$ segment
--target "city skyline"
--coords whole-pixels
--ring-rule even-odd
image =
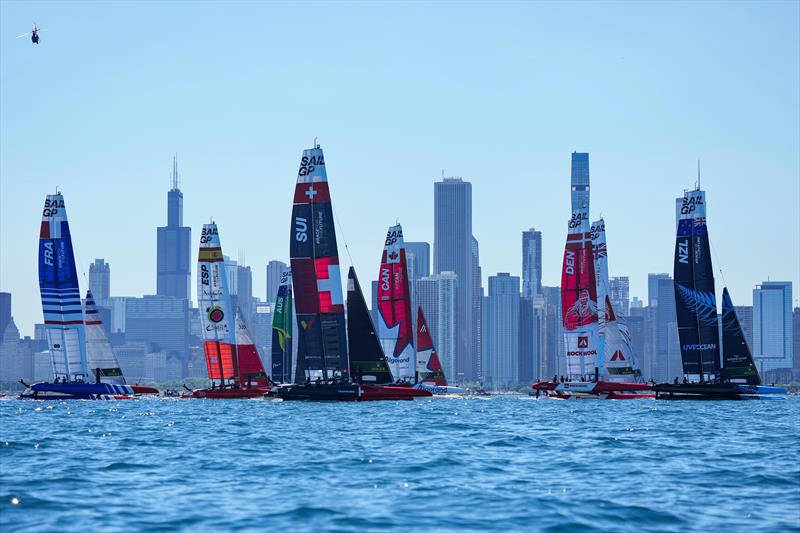
[[[170,5],[143,7],[155,36],[140,36],[133,24],[123,24],[99,51],[90,28],[137,13],[131,6],[53,6],[48,12],[46,40],[36,49],[20,41],[0,47],[4,119],[0,129],[0,290],[14,294],[12,313],[21,333],[29,336],[41,318],[36,275],[36,229],[45,195],[60,186],[67,201],[79,269],[86,274],[93,258],[103,258],[114,268],[113,296],[155,295],[156,227],[164,223],[170,159],[175,151],[181,157],[184,224],[194,229],[190,248],[193,261],[201,224],[213,216],[223,230],[230,250],[244,250],[259,274],[268,259],[287,260],[291,193],[301,152],[318,134],[326,153],[341,233],[362,278],[375,273],[385,227],[399,217],[408,240],[434,243],[433,186],[442,169],[473,184],[473,233],[481,247],[482,286],[498,271],[521,276],[520,232],[533,226],[542,233],[542,285],[558,286],[568,207],[569,153],[590,152],[593,218],[601,212],[610,225],[611,275],[630,277],[630,294],[645,299],[647,273],[671,271],[674,236],[674,197],[694,185],[698,156],[709,205],[709,227],[715,267],[722,268],[735,301],[745,303],[754,286],[767,278],[800,284],[799,186],[797,72],[797,5],[772,4],[754,14],[746,5],[693,7],[686,44],[673,43],[670,21],[687,19],[685,8],[584,6],[587,15],[633,27],[647,19],[652,41],[631,41],[606,27],[580,22],[569,43],[544,26],[520,47],[500,31],[521,32],[513,14],[533,14],[542,26],[565,19],[568,11],[552,5],[503,5],[491,12],[469,5],[455,14],[437,5],[427,8],[424,28],[434,28],[446,20],[461,28],[479,28],[488,38],[475,43],[447,44],[456,30],[446,28],[438,38],[427,34],[403,56],[393,55],[395,29],[384,38],[368,26],[386,16],[417,17],[420,7],[373,6],[363,10],[317,6],[344,28],[358,24],[359,31],[324,50],[319,45],[333,30],[308,20],[320,37],[307,44],[292,38],[299,10],[291,6],[252,6],[268,20],[289,21],[285,28],[270,26],[269,37],[198,41],[191,25],[175,29],[164,22],[179,11]],[[377,74],[361,72],[344,58],[337,69],[322,66],[329,57],[351,49],[368,36],[389,61]],[[4,44],[30,25],[37,4],[1,4],[0,31]],[[259,72],[297,80],[310,65],[323,70],[327,91],[295,85],[287,93]],[[189,15],[204,32],[214,15],[227,25],[242,17],[241,4],[227,13],[205,8]],[[122,68],[113,60],[124,50],[147,43],[150,55],[170,57],[148,66],[135,57]],[[284,50],[282,58],[265,52],[256,72],[237,63],[236,52],[243,45],[256,50]],[[230,57],[226,83],[208,77],[195,59],[198,49],[211,65]],[[345,96],[359,82],[371,89],[362,103]],[[717,38],[725,49],[697,49],[687,43]],[[490,116],[479,107],[463,113],[465,104],[475,101],[500,107]],[[406,104],[396,93],[424,88],[426,93]],[[595,78],[594,92],[561,89],[580,86],[586,75]],[[256,274],[252,294],[266,294],[264,276]],[[492,74],[483,80],[465,76],[470,67]],[[418,75],[392,89],[414,64]],[[435,133],[417,134],[429,120],[439,127]],[[436,74],[445,57],[453,77]],[[763,116],[771,116],[771,135],[763,136]],[[379,200],[381,190],[393,193],[390,205]],[[52,75],[67,81],[53,92]],[[781,29],[764,34],[753,23]],[[720,16],[727,23],[725,32],[712,23]],[[202,121],[195,116],[198,107],[209,111]],[[653,84],[651,63],[662,73]],[[380,129],[370,113],[380,109]],[[291,53],[280,47],[281,39],[292,44]],[[73,57],[89,58],[85,65],[75,64]],[[519,107],[531,96],[535,105]],[[619,95],[622,86],[638,88]]]

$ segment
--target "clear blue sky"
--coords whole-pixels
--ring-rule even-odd
[[[753,285],[767,278],[793,280],[796,301],[800,282],[800,10],[798,2],[453,3],[301,3],[1,2],[0,11],[0,290],[13,292],[13,315],[25,335],[41,320],[36,260],[38,228],[44,197],[58,185],[65,195],[81,271],[97,256],[111,263],[113,295],[155,293],[156,225],[164,225],[172,153],[179,153],[186,216],[196,250],[201,224],[214,216],[227,254],[237,258],[241,249],[254,270],[254,292],[264,298],[266,260],[287,258],[291,200],[300,154],[318,137],[325,151],[334,204],[341,224],[340,249],[345,236],[362,281],[376,277],[385,229],[399,217],[407,240],[433,240],[433,183],[444,171],[473,182],[474,233],[480,243],[484,277],[499,271],[521,272],[521,231],[532,226],[544,231],[544,284],[558,285],[569,208],[569,163],[572,150],[591,152],[592,216],[604,215],[607,224],[611,275],[631,275],[632,294],[645,298],[647,272],[671,272],[674,241],[674,198],[694,184],[697,158],[701,158],[715,266],[723,269],[735,303],[750,305]],[[39,47],[16,37],[35,23],[46,29]]]

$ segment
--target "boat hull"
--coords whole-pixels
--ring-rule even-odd
[[[71,400],[75,399],[86,400],[107,400],[132,398],[136,392],[133,386],[102,383],[37,383],[32,385],[18,397],[22,399],[47,400]]]
[[[560,382],[545,381],[535,383],[532,387],[537,396],[542,393],[546,394],[548,398],[563,399],[590,399],[629,400],[652,399],[656,396],[650,392],[652,387],[648,384],[637,383],[600,381],[596,382]]]
[[[417,397],[427,397],[432,396],[430,392],[409,387],[362,384],[317,384],[313,383],[300,385],[283,385],[273,390],[269,395],[285,400],[293,401],[297,400],[306,401],[378,401],[401,400],[412,400]]]
[[[662,383],[653,387],[657,399],[666,400],[748,400],[783,399],[786,392],[784,388],[755,385],[747,385],[730,383],[712,384],[676,384]]]
[[[262,398],[270,392],[271,387],[266,386],[264,387],[234,388],[213,388],[195,389],[185,396],[189,398],[204,399],[239,399]]]

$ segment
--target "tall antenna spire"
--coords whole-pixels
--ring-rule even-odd
[[[178,173],[177,153],[175,154],[173,159],[172,182],[172,189],[175,190],[179,188]]]

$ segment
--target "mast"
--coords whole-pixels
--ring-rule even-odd
[[[39,240],[39,281],[43,311],[54,377],[70,381],[80,378],[85,380],[89,377],[84,318],[81,302],[78,277],[65,205],[63,197],[59,192],[53,195],[47,195],[43,208]]]
[[[413,342],[413,326],[410,303],[410,295],[405,247],[401,225],[397,224],[388,229],[382,256],[378,279],[378,291],[377,302],[380,318],[378,333],[389,365],[393,370],[394,376],[404,380],[414,379],[416,367],[415,360],[416,355]]]
[[[344,303],[338,253],[330,195],[323,151],[316,144],[314,148],[304,150],[297,176],[290,234],[290,255],[298,328],[298,367],[309,372],[319,371],[324,379],[328,379],[328,372],[346,374],[348,370],[347,345],[345,328]]]

